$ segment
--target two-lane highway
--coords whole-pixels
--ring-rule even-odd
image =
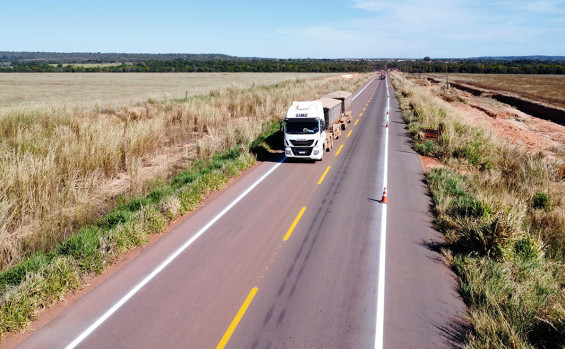
[[[282,157],[272,162],[262,163],[137,258],[24,342],[21,347],[76,347],[163,348],[185,347],[272,348],[365,348],[383,345],[376,340],[376,323],[381,225],[385,138],[386,85],[384,81],[373,80],[357,93],[353,105],[353,120],[321,162],[311,163],[285,161]],[[422,219],[421,207],[411,208],[405,218],[403,205],[392,196],[387,217],[402,217],[402,237],[395,236],[397,224],[388,224],[386,281],[393,280],[386,290],[384,329],[384,347],[437,347],[443,343],[441,330],[449,326],[450,317],[430,320],[424,313],[436,305],[426,303],[425,294],[416,298],[402,299],[406,292],[401,287],[409,287],[411,297],[427,275],[414,275],[410,267],[416,262],[415,270],[422,272],[422,264],[433,264],[430,270],[435,277],[451,280],[446,267],[429,258],[431,252],[422,245],[415,227],[422,227],[429,234],[429,222]],[[389,169],[391,192],[404,195],[403,187],[417,186],[419,199],[405,198],[427,207],[426,193],[419,188],[421,169],[414,169],[414,159],[408,158],[407,164],[391,165]],[[392,108],[390,131],[399,139],[391,143],[405,145],[399,110]],[[455,299],[453,284],[439,289]],[[446,284],[434,279],[426,282],[423,291],[430,292],[429,283]],[[420,329],[437,328],[421,336]],[[431,289],[434,299],[444,296]],[[402,253],[403,259],[395,258],[397,248]],[[415,260],[405,255],[411,253],[420,259]],[[442,307],[442,315],[452,310]],[[407,322],[413,312],[418,317]],[[406,322],[388,325],[390,321]],[[451,300],[440,299],[450,305]]]
[[[341,151],[327,154],[330,161],[324,160],[319,169],[331,167],[321,184],[311,180],[308,186],[315,188],[315,193],[304,205],[306,209],[288,242],[281,247],[276,259],[268,266],[274,270],[263,278],[254,280],[259,290],[252,304],[229,343],[232,348],[310,348],[366,348],[374,345],[378,262],[378,230],[380,226],[382,167],[385,125],[383,115],[385,89],[382,83],[374,82],[369,87],[363,103],[355,103],[351,134],[344,132],[345,138],[340,140],[334,148]],[[279,200],[285,196],[281,192]]]

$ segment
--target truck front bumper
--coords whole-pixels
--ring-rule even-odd
[[[300,158],[307,159],[318,160],[322,159],[323,151],[322,147],[285,147],[285,155],[290,158]]]

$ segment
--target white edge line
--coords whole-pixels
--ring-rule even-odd
[[[372,79],[351,99],[354,100],[369,86],[376,78],[376,77]]]
[[[382,349],[384,342],[384,317],[385,295],[385,274],[386,270],[385,266],[386,258],[386,228],[387,208],[387,204],[382,204],[382,213],[380,235],[379,264],[377,294],[377,305],[376,324],[375,347],[377,349]],[[388,148],[389,128],[385,128],[385,138],[383,188],[387,186],[388,160]]]
[[[97,320],[65,348],[70,349],[75,347],[79,344],[132,297],[157,275],[175,259],[187,248],[202,235],[216,222],[232,208],[261,182],[283,163],[286,159],[286,157],[275,165],[267,172],[234,200],[202,228],[156,268],[147,276],[133,288]]]

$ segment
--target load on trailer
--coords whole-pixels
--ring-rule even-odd
[[[333,147],[333,141],[341,136],[341,131],[345,129],[348,122],[351,122],[351,114],[352,94],[345,91],[338,91],[327,95],[315,101],[298,101],[293,102],[287,113],[284,123],[284,143],[285,153],[286,157],[301,158],[315,160],[322,160],[325,151],[330,151]]]
[[[326,146],[324,149],[329,152],[333,147],[333,140],[339,138],[342,129],[341,122],[342,124],[341,117],[342,101],[330,98],[321,98],[317,100],[322,103],[322,105],[324,112],[324,118],[326,126]]]
[[[349,92],[345,91],[338,91],[327,94],[321,98],[331,98],[339,100],[342,102],[342,111],[341,109],[342,117],[342,128],[344,131],[346,127],[345,122],[350,123],[351,121],[351,110],[352,106],[353,94]]]

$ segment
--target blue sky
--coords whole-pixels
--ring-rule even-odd
[[[231,55],[282,58],[398,58],[448,57],[459,58],[482,56],[525,55],[565,55],[565,0],[488,0],[366,0],[286,1],[214,0],[202,1],[162,0],[156,1],[136,0],[0,0],[0,51],[111,52],[144,53],[223,53]]]

